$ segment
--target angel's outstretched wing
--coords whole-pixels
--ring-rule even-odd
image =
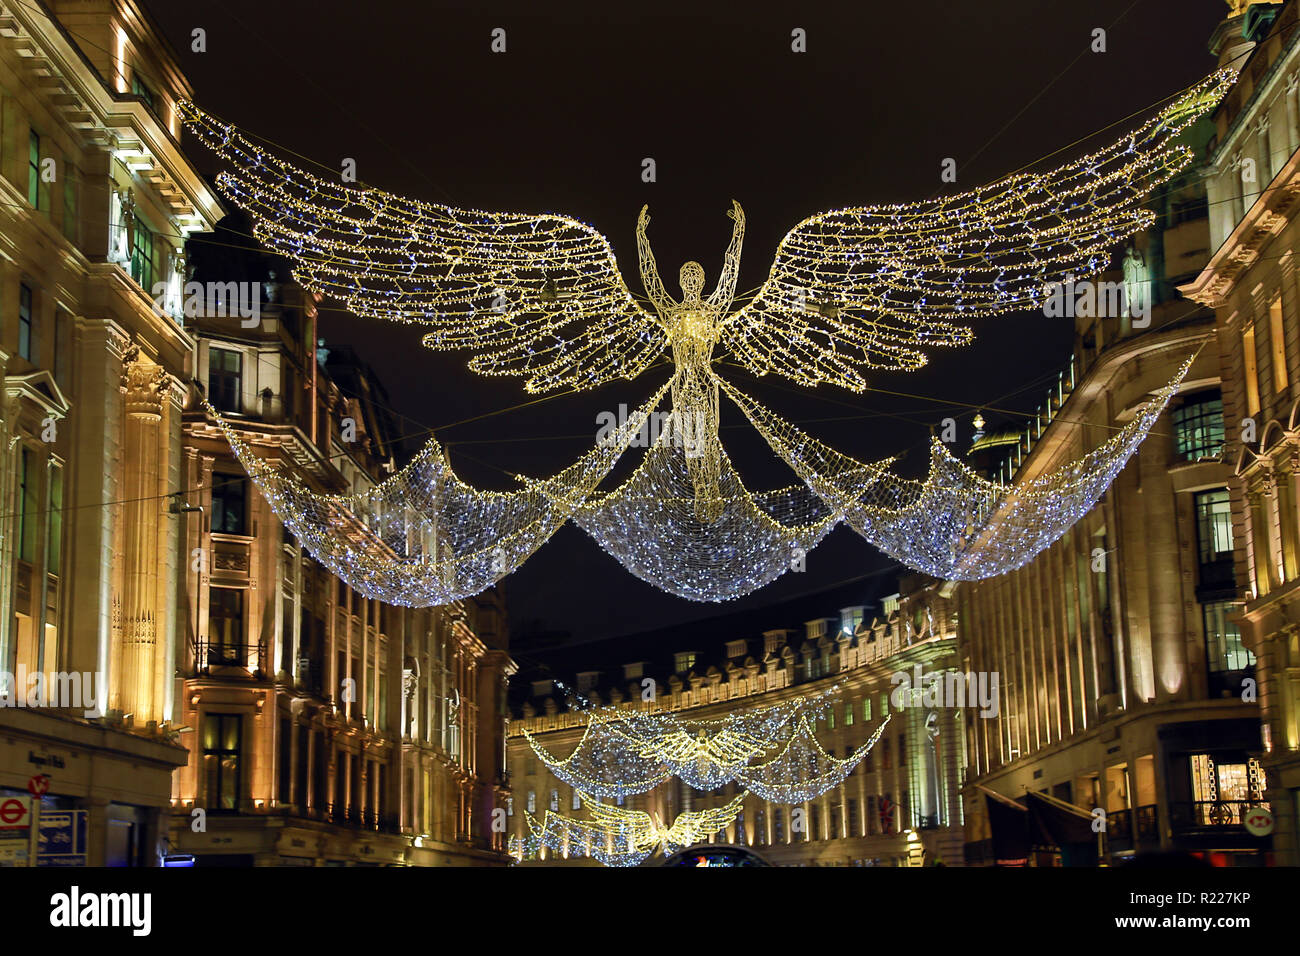
[[[903,205],[845,208],[813,216],[793,228],[781,242],[768,278],[753,301],[727,319],[720,340],[736,359],[757,374],[777,373],[807,385],[828,381],[858,391],[864,387],[861,368],[913,369],[925,363],[928,348],[966,343],[972,337],[965,321],[1040,305],[1051,284],[1094,276],[1107,268],[1115,243],[1151,225],[1154,214],[1142,206],[1149,194],[1189,164],[1194,152],[1175,137],[1219,101],[1236,75],[1225,69],[1192,87],[1144,126],[1105,149],[1048,172],[1012,176],[986,187],[936,200]]]
[[[613,835],[618,842],[637,848],[654,846],[659,840],[659,836],[650,814],[644,811],[623,809],[596,801],[583,795],[582,801],[588,811],[591,824],[603,833]]]
[[[743,809],[744,801],[749,792],[742,792],[724,806],[681,812],[674,820],[671,826],[661,832],[661,839],[667,853],[675,849],[701,842],[724,829],[732,823]]]
[[[635,378],[663,350],[666,339],[656,319],[640,308],[625,285],[608,241],[592,227],[565,216],[490,213],[410,200],[373,188],[354,188],[307,173],[258,148],[246,138],[189,103],[180,104],[187,127],[232,165],[218,177],[219,185],[252,216],[255,236],[267,247],[292,259],[295,277],[306,289],[339,299],[356,315],[417,322],[433,327],[424,340],[432,348],[473,348],[471,367],[482,373],[526,375],[528,391],[593,387],[618,378]]]

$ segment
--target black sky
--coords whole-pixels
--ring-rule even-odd
[[[228,0],[178,3],[144,0],[177,52],[202,108],[332,169],[353,157],[362,182],[422,199],[493,210],[556,211],[588,221],[610,237],[631,286],[636,288],[633,230],[641,203],[652,206],[651,238],[666,276],[686,259],[698,259],[714,281],[732,224],[724,215],[733,197],[745,206],[748,226],[740,288],[761,284],[780,236],[816,211],[847,205],[916,200],[990,181],[1154,105],[1213,69],[1206,40],[1227,9],[1222,0],[1121,0],[928,3],[445,3]],[[917,374],[877,374],[874,387],[928,396],[927,400],[803,388],[728,370],[748,391],[847,453],[870,458],[923,449],[930,425],[949,413],[938,399],[1033,409],[1043,396],[1035,381],[1065,365],[1073,328],[1035,316],[1009,316],[980,323],[974,346],[939,356]],[[505,584],[515,633],[539,623],[587,639],[664,626],[720,611],[663,594],[632,577],[575,528],[565,528]],[[350,344],[379,374],[416,445],[421,431],[529,401],[518,380],[476,377],[465,369],[466,354],[425,351],[418,327],[376,324],[325,311],[321,329],[329,342]],[[665,379],[663,368],[631,385],[613,385],[438,432],[463,477],[483,487],[510,488],[505,472],[551,473],[592,446],[597,412],[640,401]],[[880,566],[880,555],[842,528],[808,556],[808,567],[731,606],[747,608],[836,584]],[[752,488],[788,484],[792,478],[726,408],[724,439]],[[958,162],[957,186],[940,184],[940,162],[949,156]],[[1107,52],[1089,52],[1093,29],[1107,28]],[[507,53],[491,53],[491,31],[506,29]],[[207,52],[190,52],[191,30],[206,30]],[[791,30],[807,32],[807,53],[791,53]],[[645,157],[656,160],[657,183],[640,180]],[[190,152],[205,169],[214,164],[192,140]],[[956,410],[966,433],[971,412]]]

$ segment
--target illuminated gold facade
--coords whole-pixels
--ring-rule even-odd
[[[1059,541],[1019,571],[958,587],[961,653],[972,668],[1002,672],[1003,702],[998,719],[976,723],[970,736],[970,778],[966,789],[967,855],[971,863],[1047,865],[1112,863],[1154,852],[1195,854],[1221,865],[1261,865],[1270,859],[1271,841],[1247,831],[1246,819],[1267,802],[1260,753],[1260,711],[1253,692],[1257,662],[1235,624],[1241,525],[1234,517],[1232,388],[1227,375],[1221,379],[1213,312],[1176,294],[1208,261],[1222,212],[1212,189],[1207,203],[1204,179],[1215,171],[1194,168],[1155,198],[1156,225],[1123,254],[1125,284],[1149,288],[1148,313],[1099,308],[1075,315],[1076,343],[1069,367],[1029,427],[980,442],[1020,479],[1031,478],[1099,445],[1194,352],[1197,356],[1178,394],[1101,501]],[[1016,815],[1005,811],[1007,798],[1060,814],[1061,833],[1017,837]],[[1204,120],[1187,135],[1202,160],[1213,147],[1214,128]],[[1216,43],[1237,48],[1243,22],[1239,17],[1220,29]]]
[[[1300,275],[1295,264],[1300,245],[1300,17],[1294,2],[1286,4],[1258,45],[1245,47],[1239,83],[1215,114],[1217,145],[1210,159],[1209,195],[1214,221],[1215,253],[1203,271],[1181,289],[1187,296],[1214,309],[1223,391],[1223,413],[1233,477],[1230,488],[1237,574],[1233,621],[1255,661],[1255,687],[1264,720],[1260,756],[1266,777],[1275,861],[1280,865],[1300,865],[1297,812],[1300,807],[1300,553],[1300,383]]]
[[[193,96],[171,53],[135,0],[34,0],[0,4],[0,365],[5,381],[0,424],[0,684],[26,673],[87,676],[87,694],[0,708],[0,796],[26,796],[29,778],[44,773],[49,786],[41,811],[88,810],[87,864],[156,865],[168,851],[207,862],[503,863],[504,837],[489,832],[490,810],[504,802],[504,686],[510,670],[502,599],[492,591],[451,608],[411,612],[365,600],[313,563],[236,474],[228,449],[194,402],[194,387],[209,388],[212,352],[243,356],[250,370],[238,395],[240,424],[271,457],[280,457],[320,486],[376,480],[394,463],[366,389],[376,386],[362,373],[340,384],[315,359],[313,302],[264,272],[250,283],[271,307],[266,323],[204,325],[204,311],[186,313],[188,236],[210,232],[226,212],[180,150],[176,101]],[[244,487],[243,526],[212,529],[214,473],[227,479],[216,494],[223,507]],[[342,422],[359,422],[357,441],[339,446]],[[31,860],[4,852],[0,865]]]
[[[175,101],[191,92],[143,11],[131,0],[55,0],[4,4],[0,12],[0,334],[4,382],[0,447],[0,670],[89,675],[97,696],[95,711],[63,706],[0,710],[0,790],[25,795],[28,776],[44,771],[50,784],[43,810],[89,810],[89,864],[152,864],[165,823],[171,772],[186,756],[167,726],[173,710],[175,654],[181,632],[177,588],[179,525],[167,515],[167,495],[179,487],[182,460],[180,414],[195,345],[189,332],[155,303],[156,287],[175,286],[185,236],[207,230],[223,214],[215,198],[179,149]]]
[[[181,665],[183,693],[179,711],[190,763],[175,775],[171,853],[195,856],[199,865],[487,865],[504,863],[505,834],[491,832],[491,808],[504,805],[504,693],[512,664],[505,650],[504,604],[495,590],[443,608],[405,609],[365,598],[309,556],[244,475],[214,417],[196,398],[202,392],[248,445],[322,491],[370,488],[396,467],[395,431],[383,391],[365,367],[345,352],[317,347],[317,300],[292,283],[274,281],[283,264],[196,247],[194,281],[205,290],[217,282],[229,305],[259,303],[256,316],[206,313],[198,319],[198,388],[185,413],[184,501],[186,642]]]

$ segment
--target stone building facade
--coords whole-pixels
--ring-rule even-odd
[[[1241,522],[1233,518],[1233,470],[1224,419],[1234,420],[1232,388],[1220,371],[1213,311],[1179,297],[1176,289],[1195,278],[1211,255],[1213,232],[1223,227],[1215,193],[1205,193],[1206,159],[1225,147],[1207,119],[1186,134],[1199,162],[1155,197],[1156,224],[1125,257],[1142,265],[1138,279],[1150,288],[1150,313],[1106,312],[1077,317],[1075,352],[1058,385],[1027,429],[981,440],[1005,478],[1032,479],[1096,448],[1190,358],[1195,357],[1177,395],[1098,504],[1062,538],[1018,571],[958,587],[960,655],[970,668],[1001,672],[1004,700],[999,718],[976,725],[968,736],[967,857],[973,863],[1118,861],[1148,852],[1191,852],[1223,865],[1257,865],[1271,860],[1271,839],[1250,833],[1244,823],[1266,800],[1258,705],[1253,691],[1256,659],[1236,623],[1238,558],[1243,540]],[[1024,800],[1039,793],[1086,823],[1074,836],[1037,839],[1009,857],[1017,818],[998,813],[1000,800]],[[1240,52],[1245,14],[1237,14],[1216,34],[1219,46]]]
[[[363,486],[389,473],[396,459],[378,385],[356,361],[317,361],[314,301],[252,254],[258,274],[225,274],[218,260],[201,276],[189,260],[246,239],[206,236],[226,212],[182,151],[176,102],[193,96],[173,54],[136,0],[26,0],[0,6],[0,482],[0,699],[8,703],[33,671],[68,689],[76,676],[79,694],[0,708],[0,798],[28,799],[28,787],[48,789],[35,808],[87,826],[82,861],[91,865],[157,865],[166,853],[208,863],[504,863],[504,836],[489,831],[490,810],[504,803],[505,683],[510,671],[502,597],[492,592],[444,609],[409,611],[365,600],[303,554],[241,474],[218,430],[194,402],[199,390],[217,399],[253,444],[324,490]],[[213,320],[186,308],[190,280],[255,291],[266,321]],[[23,840],[0,845],[0,866],[34,862]],[[357,439],[342,443],[342,422],[351,418]]]
[[[505,803],[505,689],[513,665],[507,653],[504,603],[498,590],[442,608],[406,609],[366,598],[311,558],[245,476],[214,416],[197,399],[202,393],[245,444],[321,493],[365,491],[394,470],[399,453],[396,424],[379,381],[348,351],[325,348],[317,335],[319,300],[290,281],[285,264],[261,255],[200,246],[191,251],[197,289],[219,288],[260,303],[255,320],[213,303],[196,321],[198,368],[194,393],[184,414],[184,552],[189,558],[184,579],[186,638],[180,658],[182,692],[178,718],[188,729],[189,762],[174,777],[171,849],[205,864],[304,865],[487,865],[504,863],[505,834],[491,830],[491,810]],[[223,231],[226,247],[237,245],[240,233]]]
[[[1231,480],[1229,487],[1236,569],[1232,623],[1254,660],[1263,725],[1260,753],[1274,829],[1271,837],[1278,865],[1300,865],[1300,555],[1300,512],[1297,508],[1300,455],[1300,278],[1296,264],[1300,235],[1300,10],[1290,1],[1253,43],[1242,43],[1236,31],[1223,30],[1220,57],[1237,56],[1241,72],[1237,85],[1215,113],[1217,143],[1210,158],[1209,199],[1215,214],[1215,253],[1201,273],[1182,287],[1187,297],[1214,309]]]
[[[141,866],[157,862],[156,849],[165,830],[172,770],[186,761],[172,724],[177,687],[172,678],[182,628],[178,601],[180,524],[167,512],[167,496],[182,486],[181,412],[196,343],[190,331],[168,309],[167,294],[177,289],[185,237],[208,230],[223,213],[216,199],[181,151],[174,103],[191,92],[145,12],[132,0],[36,0],[0,5],[0,359],[4,391],[0,430],[0,671],[83,676],[96,690],[95,708],[50,706],[0,709],[0,794],[26,796],[29,777],[44,775],[41,813],[87,813],[86,863]]]

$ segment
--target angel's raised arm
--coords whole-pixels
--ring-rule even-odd
[[[745,228],[745,219],[743,209],[737,201],[733,200],[733,206],[728,215],[734,222],[732,238],[724,257],[723,268],[714,292],[709,297],[708,304],[715,307],[724,308],[728,306],[735,295]]]
[[[659,275],[656,262],[646,234],[646,227],[649,221],[648,206],[643,206],[639,216],[636,231],[640,273],[647,294],[658,310],[665,311],[675,306],[676,302],[668,294]]]

